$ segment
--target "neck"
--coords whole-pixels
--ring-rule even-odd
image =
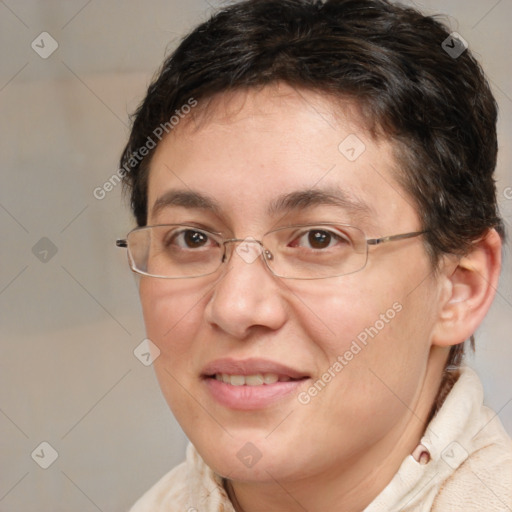
[[[410,455],[419,443],[424,432],[441,383],[441,378],[447,355],[445,350],[432,348],[423,381],[412,403],[408,405],[408,413],[398,422],[393,430],[353,460],[341,461],[338,466],[306,480],[280,482],[274,479],[269,482],[259,483],[227,481],[226,489],[237,512],[255,512],[263,510],[284,512],[332,510],[341,509],[345,512],[359,512],[365,508],[380,494],[396,473],[405,458]]]

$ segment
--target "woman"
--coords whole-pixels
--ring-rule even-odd
[[[497,210],[493,176],[496,160],[496,106],[486,80],[462,37],[416,11],[384,1],[249,0],[233,4],[195,29],[166,61],[137,112],[119,171],[129,189],[138,227],[117,244],[128,248],[131,268],[140,275],[140,294],[157,377],[171,409],[191,441],[185,462],[169,473],[135,504],[133,511],[391,511],[503,510],[512,507],[512,444],[494,413],[482,405],[482,388],[476,373],[462,365],[464,342],[472,337],[491,305],[499,276],[504,228]]]

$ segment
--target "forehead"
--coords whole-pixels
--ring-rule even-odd
[[[176,192],[196,193],[208,198],[226,216],[242,216],[245,220],[264,221],[281,202],[309,191],[318,191],[327,195],[337,195],[349,205],[359,206],[359,213],[365,212],[384,224],[404,220],[408,228],[417,220],[412,201],[395,179],[396,166],[391,143],[383,139],[377,140],[372,137],[352,103],[337,101],[316,92],[300,90],[281,84],[259,89],[227,93],[214,97],[205,108],[184,119],[157,147],[150,166],[148,194],[148,223],[152,222],[167,198]],[[177,206],[172,200],[166,206]]]

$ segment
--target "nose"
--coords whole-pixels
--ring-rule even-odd
[[[285,299],[279,283],[279,278],[273,276],[263,261],[263,254],[265,250],[259,241],[249,238],[244,240],[234,239],[226,241],[225,263],[227,267],[214,288],[205,311],[207,321],[231,336],[240,339],[246,338],[258,328],[277,330],[285,323],[287,314]]]

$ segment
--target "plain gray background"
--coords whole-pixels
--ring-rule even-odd
[[[0,1],[0,150],[2,183],[0,190],[0,512],[122,511],[183,458],[186,440],[161,397],[151,366],[145,367],[132,353],[145,336],[135,284],[127,266],[125,251],[114,247],[115,238],[124,235],[133,225],[119,185],[99,201],[92,193],[115,172],[119,155],[128,134],[128,115],[143,97],[146,86],[165,55],[193,25],[206,19],[219,4],[202,0],[101,1],[97,0],[43,1]],[[488,74],[500,108],[500,153],[497,182],[502,212],[509,230],[512,218],[512,76],[510,63],[512,4],[511,0],[435,0],[411,2],[429,13],[446,13],[452,28],[462,34]],[[497,297],[490,313],[477,335],[477,356],[469,360],[483,378],[488,404],[497,411],[508,432],[512,434],[512,394],[511,377],[512,277],[509,244]],[[30,46],[33,40],[41,54],[51,48],[49,39],[39,34],[48,31],[59,47],[45,60]],[[50,461],[52,451],[40,442],[48,442],[59,456],[47,470],[36,464]]]

